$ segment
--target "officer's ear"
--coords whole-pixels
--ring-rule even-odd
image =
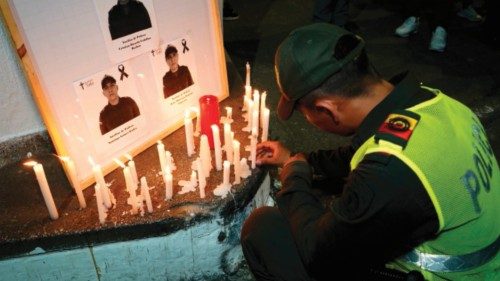
[[[317,99],[314,103],[316,113],[323,115],[324,114],[330,116],[333,122],[337,123],[338,122],[337,118],[342,108],[342,99],[339,98],[334,96],[330,96],[326,97]]]

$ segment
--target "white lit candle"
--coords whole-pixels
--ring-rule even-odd
[[[234,173],[235,179],[234,184],[239,184],[240,182],[241,174],[240,155],[240,142],[236,140],[233,140],[233,147],[234,155],[233,159],[234,167]]]
[[[232,120],[232,107],[225,107],[226,111],[226,116],[228,120]]]
[[[245,126],[242,130],[246,132],[251,132],[252,128],[252,126],[253,102],[251,99],[246,99],[247,101],[247,111],[245,115],[244,116],[245,120],[248,122],[246,128]]]
[[[266,103],[267,93],[265,90],[261,95],[260,100],[260,113],[261,127],[263,127],[264,119],[264,111],[266,107]]]
[[[165,153],[165,157],[166,161],[167,169],[171,171],[176,170],[176,166],[175,165],[174,160],[170,151],[166,151]]]
[[[260,99],[260,95],[258,90],[254,90],[253,95],[253,104],[254,108],[253,109],[258,111],[259,109]]]
[[[186,111],[185,114],[184,122],[185,128],[185,134],[187,150],[188,157],[192,156],[195,152],[194,147],[194,134],[192,121],[190,117],[189,116],[189,111]]]
[[[123,169],[123,173],[125,178],[126,188],[129,194],[129,197],[127,201],[132,207],[132,214],[138,213],[137,212],[137,204],[136,187],[134,187],[134,182],[129,167],[124,167]]]
[[[230,185],[230,162],[226,160],[223,164],[224,169],[223,172],[223,184],[226,185]]]
[[[268,108],[264,108],[263,110],[262,117],[262,132],[261,141],[264,142],[268,140],[269,126],[270,111]]]
[[[226,153],[226,158],[231,164],[233,161],[233,135],[231,130],[231,126],[229,123],[225,123],[224,126],[224,146]]]
[[[245,86],[245,93],[243,101],[243,106],[242,111],[248,111],[248,101],[251,100],[252,96],[251,98],[252,87],[250,86]]]
[[[250,78],[251,73],[249,72],[251,72],[251,68],[249,62],[247,62],[246,65],[246,79],[245,86],[250,86],[251,79]]]
[[[52,196],[46,177],[42,164],[32,161],[25,164],[33,167],[34,171],[43,197],[50,216],[54,220],[58,219],[59,215]]]
[[[211,127],[213,136],[214,146],[215,160],[216,168],[218,171],[222,170],[222,154],[221,143],[218,125],[214,124]]]
[[[196,125],[195,129],[194,136],[199,136],[201,131],[201,124],[200,113],[200,109],[196,107],[192,107],[190,108],[194,113],[195,111],[196,117]]]
[[[198,182],[200,194],[200,198],[205,198],[205,193],[206,181],[203,169],[202,161],[199,157],[196,161],[196,168],[198,176]]]
[[[229,181],[230,173],[230,164],[228,161],[224,161],[223,167],[224,165],[223,176],[223,182],[219,185],[213,190],[214,195],[223,197],[224,199],[230,191],[231,187],[231,185]]]
[[[159,157],[160,164],[162,173],[163,175],[166,171],[166,167],[167,165],[166,161],[164,144],[160,141],[158,141],[157,144],[157,149]]]
[[[81,209],[86,208],[86,203],[82,190],[82,188],[77,178],[77,174],[74,162],[68,157],[61,157],[61,158],[65,164],[67,171],[69,175],[70,182],[77,196],[79,203]]]
[[[141,194],[143,198],[143,199],[146,203],[147,209],[149,213],[151,213],[153,212],[153,208],[149,190],[149,186],[148,186],[146,178],[144,176],[140,178],[141,186]]]
[[[139,182],[136,169],[135,163],[132,159],[131,156],[129,159],[128,166],[130,169],[131,174],[134,181],[134,185],[137,186],[138,186]]]
[[[250,176],[251,175],[251,171],[250,168],[247,163],[247,159],[246,158],[242,158],[240,161],[241,175],[242,178],[246,178]]]
[[[109,190],[104,179],[104,178],[100,165],[96,164],[97,165],[93,165],[93,169],[94,177],[96,181],[99,185],[101,190],[102,197],[105,207],[109,209],[112,205],[111,200],[109,194]]]
[[[173,178],[171,173],[167,173],[163,175],[163,177],[165,184],[165,200],[169,200],[172,198],[173,194]]]
[[[250,137],[251,140],[250,145],[250,155],[251,167],[253,170],[256,166],[256,155],[257,137],[253,135],[251,136]]]
[[[197,175],[195,170],[192,170],[191,176],[190,177],[190,181],[191,185],[193,188],[197,186]]]
[[[209,177],[210,172],[212,168],[211,159],[210,147],[209,146],[208,138],[205,134],[200,137],[200,156],[202,163],[204,171],[204,175],[205,177]]]
[[[97,206],[98,212],[98,216],[100,224],[104,224],[107,216],[106,209],[103,202],[102,190],[99,184],[97,182],[95,185],[95,193]]]
[[[258,111],[255,106],[252,115],[252,127],[251,134],[256,137],[258,136],[259,132],[259,111]]]

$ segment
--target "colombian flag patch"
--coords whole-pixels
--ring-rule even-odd
[[[377,142],[381,139],[394,143],[403,147],[405,147],[412,134],[420,119],[419,115],[415,113],[410,111],[403,110],[401,111],[395,112],[388,115],[388,116],[379,128],[375,136]]]

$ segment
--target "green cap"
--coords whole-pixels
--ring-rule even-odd
[[[322,23],[317,23],[296,29],[290,33],[288,37],[279,46],[275,56],[275,73],[277,82],[281,92],[281,95],[277,110],[279,119],[285,120],[289,118],[293,111],[296,101],[320,86],[325,80],[340,70],[347,63],[351,61],[359,55],[365,46],[364,41],[360,38],[360,42],[348,55],[341,59],[334,58],[335,47],[340,38],[345,35],[355,35],[348,31],[332,24]]]

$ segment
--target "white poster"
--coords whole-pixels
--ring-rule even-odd
[[[81,107],[85,117],[86,123],[91,134],[95,149],[102,158],[106,157],[120,150],[140,137],[146,132],[143,104],[134,79],[135,75],[130,67],[127,63],[123,63],[80,80],[73,83],[74,88],[77,94],[78,102]],[[96,160],[100,160],[98,156]]]
[[[159,37],[153,2],[153,0],[94,0],[99,18],[102,31],[109,55],[111,61],[116,63],[127,60],[155,48],[159,45]]]

